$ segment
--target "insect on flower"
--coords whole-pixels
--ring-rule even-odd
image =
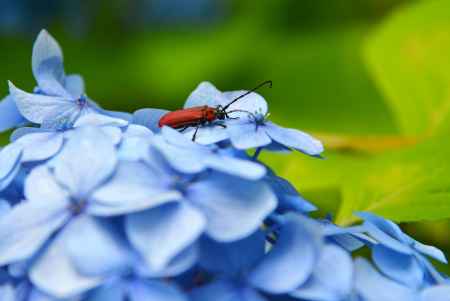
[[[195,127],[195,131],[192,140],[195,141],[196,135],[199,128],[207,124],[212,124],[226,128],[225,124],[215,121],[219,120],[232,119],[239,119],[236,117],[230,117],[229,114],[236,112],[245,112],[254,115],[250,112],[237,109],[235,110],[226,111],[232,104],[243,98],[267,84],[272,88],[272,81],[265,81],[249,91],[248,91],[237,97],[227,104],[225,106],[219,105],[215,107],[211,107],[206,105],[177,110],[166,114],[161,117],[158,124],[159,127],[168,126],[183,131],[190,127]]]

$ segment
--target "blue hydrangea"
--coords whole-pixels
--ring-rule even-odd
[[[65,75],[62,62],[62,52],[57,42],[44,30],[38,37],[33,50],[33,72],[38,84],[33,93],[24,92],[11,85],[11,93],[0,105],[0,130],[17,127],[10,137],[11,142],[0,149],[0,300],[11,301],[167,301],[255,301],[290,300],[315,301],[447,301],[450,294],[450,280],[430,263],[429,256],[446,264],[445,255],[437,248],[420,243],[405,233],[393,222],[367,212],[357,213],[365,222],[345,227],[334,224],[331,217],[314,218],[309,215],[318,208],[303,197],[296,187],[258,160],[258,153],[267,150],[285,151],[293,149],[312,156],[321,156],[323,145],[311,136],[296,130],[283,128],[267,120],[268,104],[261,96],[253,92],[230,106],[230,119],[222,120],[226,127],[205,123],[198,128],[198,140],[192,141],[194,127],[181,131],[166,126],[158,128],[159,119],[169,111],[157,109],[143,109],[131,114],[103,110],[85,96],[83,82],[80,76]],[[209,83],[202,83],[188,98],[185,108],[202,105],[223,106],[247,92],[241,91],[222,93]],[[358,249],[359,255],[371,252],[370,260],[353,256]],[[252,157],[247,150],[252,148],[257,149]]]

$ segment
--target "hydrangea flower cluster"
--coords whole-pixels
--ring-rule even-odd
[[[437,301],[450,300],[450,280],[435,269],[428,258],[446,262],[445,255],[435,247],[424,245],[407,235],[394,223],[369,213],[357,213],[365,222],[349,227],[339,227],[327,219],[314,219],[308,215],[317,208],[302,197],[292,185],[258,160],[259,151],[298,151],[318,158],[323,151],[322,144],[308,134],[276,125],[267,119],[268,107],[263,97],[253,92],[232,106],[234,119],[221,120],[227,127],[206,124],[199,129],[198,140],[192,142],[193,128],[180,132],[169,127],[158,128],[158,121],[167,110],[143,109],[131,114],[104,110],[86,95],[82,78],[77,75],[66,75],[63,66],[62,52],[58,44],[46,31],[41,31],[33,48],[32,69],[37,85],[33,92],[26,92],[9,83],[10,94],[0,104],[1,130],[16,128],[11,136],[11,143],[0,150],[0,301],[104,301],[109,300],[126,301],[258,301],[281,300],[338,301],[372,301],[393,300]],[[186,101],[185,108],[203,105],[214,107],[226,104],[246,91],[221,92],[209,83],[201,83]],[[362,248],[371,250],[371,260],[353,256],[353,252]],[[251,149],[257,150],[250,156]]]

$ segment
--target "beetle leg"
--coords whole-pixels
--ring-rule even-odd
[[[182,128],[178,131],[181,133],[185,131],[185,130],[189,128],[189,126],[186,126]]]
[[[200,127],[201,126],[197,126],[194,133],[193,138],[192,136],[192,141],[195,141],[198,130]]]

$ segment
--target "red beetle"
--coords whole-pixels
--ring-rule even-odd
[[[200,106],[177,110],[172,112],[167,113],[161,117],[158,123],[159,127],[168,126],[183,131],[190,127],[196,127],[192,140],[195,141],[197,132],[200,127],[206,124],[211,124],[217,120],[236,119],[227,115],[234,112],[248,112],[243,110],[236,110],[226,111],[232,104],[267,84],[272,88],[272,81],[265,81],[253,89],[239,96],[226,105],[225,106],[219,105],[216,107]],[[214,123],[214,125],[220,126],[226,128],[226,126],[222,123]]]

